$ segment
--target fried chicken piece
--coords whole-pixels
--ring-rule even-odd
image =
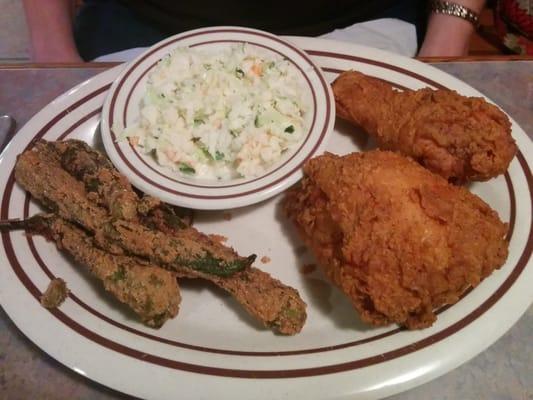
[[[394,322],[412,329],[428,327],[436,320],[434,309],[457,302],[466,289],[477,284],[505,262],[509,245],[506,239],[507,225],[501,222],[497,213],[478,197],[464,188],[451,185],[443,178],[428,171],[412,160],[392,152],[375,150],[365,153],[355,153],[343,157],[327,154],[311,159],[304,167],[305,176],[301,185],[288,192],[284,205],[288,217],[295,223],[307,245],[311,248],[329,279],[348,296],[363,320],[373,325],[385,325]]]
[[[511,125],[509,119],[500,109],[480,98],[462,96],[451,90],[425,88],[414,91],[396,91],[390,84],[354,71],[350,71],[341,74],[332,84],[336,102],[336,111],[338,116],[360,126],[376,139],[379,148],[396,151],[413,158],[432,171],[455,183],[462,183],[468,181],[485,181],[506,171],[517,149],[511,134]]]

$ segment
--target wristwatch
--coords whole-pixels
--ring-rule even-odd
[[[479,23],[479,15],[472,10],[462,5],[455,3],[446,1],[438,0],[432,0],[430,8],[432,12],[437,13],[449,15],[461,18],[471,23],[477,27]]]

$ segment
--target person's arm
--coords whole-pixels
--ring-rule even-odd
[[[23,0],[27,23],[29,31],[31,43],[31,52],[33,61],[40,62],[83,62],[76,48],[72,30],[72,1],[68,0],[48,0],[44,2],[41,0]]]
[[[461,18],[456,17],[443,14],[437,14],[432,12],[429,17],[427,29],[425,37],[418,55],[426,57],[437,56],[463,56],[468,54],[470,40],[475,28],[471,23]],[[485,5],[485,0],[450,0],[456,3],[462,5],[472,10],[479,14]]]

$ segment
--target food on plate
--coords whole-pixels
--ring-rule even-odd
[[[151,197],[139,197],[128,182],[105,157],[82,142],[75,140],[61,142],[39,141],[29,150],[19,156],[15,169],[15,177],[20,184],[54,214],[45,216],[39,215],[11,226],[40,232],[51,238],[77,260],[90,268],[112,294],[138,312],[145,323],[155,326],[173,316],[170,297],[179,304],[179,294],[175,277],[204,279],[227,291],[257,320],[280,334],[295,334],[301,330],[306,320],[306,306],[296,290],[285,285],[265,272],[251,266],[256,256],[241,257],[232,249],[191,227],[178,216],[173,208]],[[154,269],[165,273],[175,282],[176,294],[172,294],[170,283],[166,280],[156,309],[150,302],[151,315],[142,314],[141,300],[148,298],[131,288],[148,286],[150,274]],[[155,312],[162,309],[166,300],[168,313]],[[124,278],[117,281],[109,276]],[[122,207],[117,207],[116,202],[120,200]]]
[[[259,47],[247,44],[236,44],[222,50],[179,48],[161,60],[149,73],[144,96],[141,103],[139,120],[122,130],[112,127],[122,137],[127,137],[133,145],[140,147],[145,154],[153,154],[159,164],[196,178],[226,180],[242,177],[249,178],[261,175],[279,161],[286,152],[291,152],[304,138],[310,125],[310,107],[302,74],[289,60]]]
[[[63,279],[59,278],[53,278],[50,282],[45,291],[42,295],[40,301],[43,307],[51,309],[59,307],[64,301],[68,295],[68,289],[66,283]]]
[[[189,227],[163,203],[153,199],[147,201],[145,197],[140,200],[129,183],[112,165],[107,158],[83,142],[75,140],[41,143],[62,165],[68,171],[83,181],[88,192],[96,195],[93,199],[107,205],[105,193],[120,192],[123,199],[127,199],[129,204],[123,208],[129,210],[130,219],[140,220],[143,225],[164,233],[171,238],[181,236],[185,228],[192,240],[200,243],[210,241],[222,245],[220,241],[215,240]],[[252,315],[265,325],[285,334],[293,334],[300,331],[306,319],[305,304],[294,289],[287,286],[256,268],[251,267],[240,273],[221,278],[197,270],[193,271],[179,267],[175,270],[182,277],[207,279],[230,293]],[[109,211],[113,214],[113,208],[108,205]]]
[[[476,286],[495,269],[503,265],[508,254],[507,226],[487,204],[464,188],[451,185],[443,178],[428,171],[412,160],[392,152],[376,150],[339,157],[328,153],[308,161],[304,168],[305,175],[300,186],[288,191],[284,205],[287,215],[294,222],[305,242],[313,251],[328,278],[348,296],[364,321],[374,325],[397,323],[411,329],[428,327],[436,320],[435,309],[458,301],[467,288]]]
[[[265,326],[270,328],[279,333],[287,335],[293,335],[300,332],[306,320],[306,304],[301,298],[297,290],[284,284],[263,271],[252,266],[229,277],[222,277],[191,270],[185,268],[177,272],[178,276],[184,278],[202,278],[211,282],[231,294],[238,303],[251,315]]]
[[[516,152],[516,146],[511,134],[511,125],[507,116],[497,107],[480,98],[462,96],[451,90],[425,88],[414,91],[396,91],[391,84],[355,71],[350,71],[341,74],[332,84],[336,105],[337,116],[357,124],[375,138],[380,148],[399,152],[413,158],[432,171],[453,182],[460,183],[468,181],[485,181],[506,171]]]
[[[288,335],[293,335],[301,331],[306,320],[306,304],[301,298],[297,290],[284,284],[270,275],[252,266],[230,276],[218,276],[187,268],[176,269],[179,278],[199,278],[207,280],[232,295],[237,302],[243,306],[246,311],[265,326],[269,327],[277,332]],[[154,225],[171,237],[182,229],[175,224],[166,224],[164,219],[160,219],[155,215],[150,215],[144,220],[144,224]]]
[[[38,214],[28,219],[14,223],[13,227],[22,227],[33,234],[40,234],[55,242],[57,247],[65,251],[78,263],[88,268],[91,274],[102,282],[106,291],[133,310],[146,325],[156,328],[161,327],[168,319],[172,318],[178,314],[181,297],[175,274],[172,272],[133,257],[111,254],[95,246],[93,238],[81,229],[54,214]]]
[[[301,270],[302,274],[309,274],[313,273],[316,269],[316,264],[312,263],[303,265]]]
[[[85,142],[73,139],[68,140],[38,143],[42,150],[50,157],[54,158],[61,166],[66,171],[83,182],[89,198],[107,209],[113,217],[131,221],[139,221],[150,215],[162,219],[166,224],[175,225],[180,228],[191,226],[190,214],[162,202],[156,198],[146,195],[141,198],[136,193],[127,179],[117,171],[107,157],[92,148]]]
[[[145,195],[140,198],[124,175],[120,174],[106,156],[90,147],[87,143],[74,139],[51,142],[42,142],[41,146],[46,147],[49,155],[57,158],[63,168],[72,175],[83,182],[90,198],[107,209],[112,216],[126,220],[139,221],[150,216],[152,223],[156,223],[156,227],[159,229],[166,225],[182,228],[189,227],[192,223],[192,216],[191,211],[168,205],[151,196]]]
[[[172,238],[157,230],[152,229],[138,222],[121,219],[109,215],[106,209],[97,205],[90,198],[83,183],[65,171],[57,161],[56,157],[43,142],[38,142],[33,149],[20,155],[15,168],[16,181],[47,207],[65,219],[74,221],[95,235],[95,239],[107,247],[111,244],[131,254],[147,258],[171,269],[186,267],[214,275],[227,276],[246,268],[253,263],[255,256],[241,257],[232,249],[210,240],[206,235],[200,236],[193,227],[177,230]]]
[[[100,205],[107,208],[111,216],[125,220],[138,221],[139,208],[147,213],[149,210],[143,210],[143,206],[151,209],[156,208],[161,204],[158,199],[150,198],[152,202],[146,202],[140,206],[137,194],[133,191],[130,182],[114,168],[108,158],[93,149],[83,141],[77,140],[64,140],[66,141],[43,142],[39,145],[46,148],[47,154],[53,157],[56,156],[62,167],[72,175],[83,182],[87,191],[96,201]]]

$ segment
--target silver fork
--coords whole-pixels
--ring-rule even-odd
[[[0,153],[2,152],[9,142],[13,136],[16,130],[16,122],[14,118],[9,115],[0,115]]]

